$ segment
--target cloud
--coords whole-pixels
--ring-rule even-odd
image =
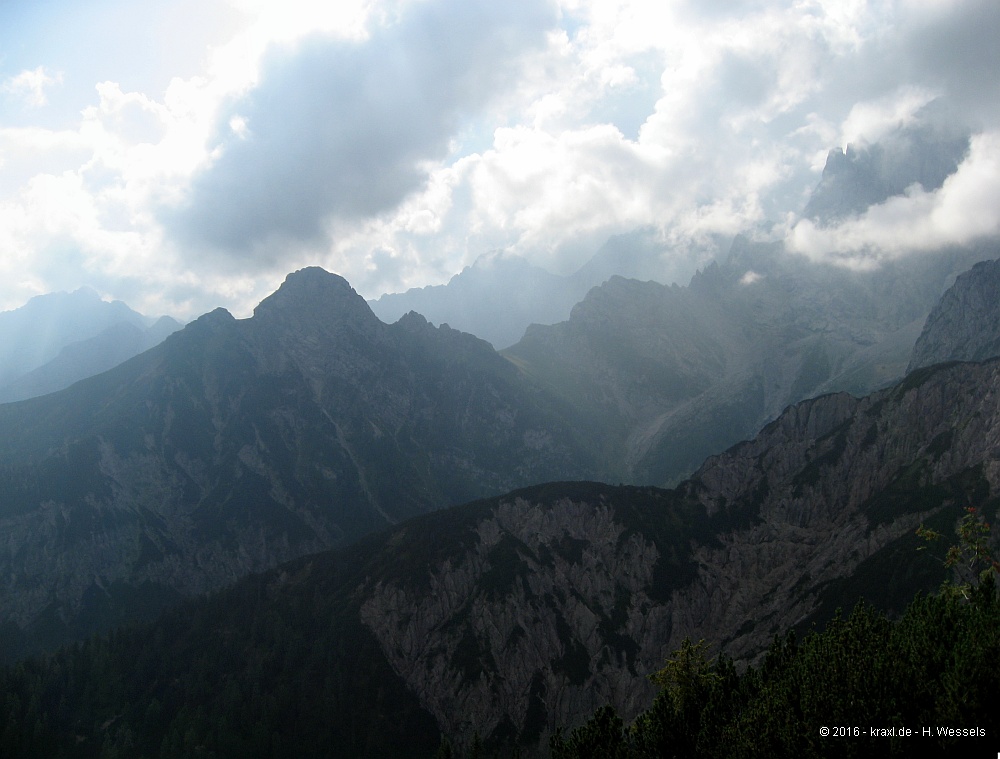
[[[863,214],[830,227],[821,227],[806,219],[794,225],[788,239],[791,250],[813,259],[830,261],[856,268],[870,268],[884,261],[919,252],[931,251],[949,246],[968,244],[984,237],[1000,235],[1000,130],[975,135],[971,140],[967,157],[936,191],[928,191],[916,184],[906,191],[866,210]]]
[[[463,122],[498,91],[513,84],[519,55],[543,43],[546,29],[556,22],[553,9],[531,0],[502,3],[439,0],[409,5],[398,22],[378,28],[363,42],[315,36],[271,52],[262,64],[259,84],[224,110],[212,161],[193,177],[184,203],[161,213],[166,225],[181,243],[222,250],[245,264],[268,263],[285,241],[312,243],[324,241],[330,220],[363,220],[393,208],[428,181],[428,161],[440,161],[448,154],[449,140]]]
[[[902,86],[873,100],[861,101],[854,105],[841,127],[840,146],[861,142],[872,143],[877,142],[890,133],[915,123],[920,119],[920,111],[937,98],[940,94],[922,87],[910,86]]]
[[[582,265],[610,236],[649,226],[675,261],[698,262],[737,232],[786,231],[802,254],[862,266],[997,228],[992,180],[1000,121],[1000,20],[993,0],[822,3],[778,0],[649,3],[645,0],[516,0],[507,4],[450,0],[354,0],[324,5],[308,0],[215,0],[127,4],[132,27],[157,30],[154,46],[112,24],[125,0],[104,0],[95,14],[87,4],[74,4],[74,24],[53,38],[38,13],[30,60],[7,58],[0,84],[9,106],[0,123],[0,280],[71,290],[84,283],[146,309],[192,316],[221,304],[243,315],[291,269],[314,263],[342,273],[366,295],[444,282],[483,253],[502,248],[564,273]],[[800,220],[831,148],[851,142],[889,166],[936,157],[919,142],[899,143],[900,130],[926,128],[963,139],[946,172],[920,189],[904,176],[827,229]],[[25,27],[10,23],[0,34],[6,40],[25,39]],[[17,305],[10,289],[0,290],[0,305]],[[24,107],[47,96],[46,108]]]
[[[31,108],[38,108],[47,104],[46,90],[62,81],[62,74],[50,75],[42,65],[32,70],[25,70],[16,75],[5,80],[0,85],[0,92],[11,96],[22,101],[25,105]]]

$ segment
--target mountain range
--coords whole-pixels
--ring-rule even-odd
[[[35,740],[75,746],[82,756],[127,749],[147,755],[172,756],[198,751],[251,756],[429,756],[443,736],[460,751],[476,744],[535,755],[555,728],[574,724],[607,702],[628,719],[650,703],[654,690],[647,677],[685,637],[705,639],[740,662],[754,660],[777,634],[822,623],[861,597],[896,612],[915,591],[931,589],[945,577],[939,558],[919,550],[918,524],[946,531],[969,506],[992,521],[998,512],[1000,360],[981,363],[948,363],[917,370],[903,382],[861,399],[839,392],[791,406],[755,438],[707,460],[694,476],[673,490],[581,482],[550,483],[426,515],[341,550],[309,556],[246,580],[206,601],[188,603],[155,623],[65,652],[29,676],[61,703],[35,722]]]
[[[603,278],[575,303],[571,277],[552,281],[552,312],[499,353],[484,339],[409,311],[386,324],[344,279],[314,267],[295,272],[245,320],[217,309],[104,372],[42,396],[0,406],[0,657],[11,662],[125,623],[139,626],[10,670],[50,689],[47,712],[33,695],[8,697],[0,747],[20,755],[428,756],[444,738],[461,751],[476,745],[543,754],[548,736],[609,703],[627,720],[649,705],[654,686],[646,678],[684,638],[703,639],[741,664],[757,661],[774,635],[819,625],[863,597],[892,612],[946,578],[938,555],[917,551],[920,523],[947,534],[966,506],[994,520],[998,507],[998,281],[997,242],[990,240],[857,273],[813,263],[773,243],[739,237],[683,286],[609,276],[616,251],[643,248],[654,267],[659,245],[642,230],[594,257],[588,274]],[[151,323],[111,322],[90,335],[70,334],[44,356],[13,340],[8,344],[9,387],[45,388],[51,367],[77,366],[106,347],[139,347]],[[542,276],[522,261],[494,255],[426,296],[431,305]],[[833,221],[853,195],[831,171],[820,221]],[[506,335],[539,306],[536,292],[512,307]],[[855,171],[892,164],[867,148],[848,157]]]
[[[559,401],[531,383],[481,339],[443,327],[435,328],[414,313],[392,325],[382,324],[344,280],[315,268],[295,273],[245,321],[220,309],[202,317],[151,350],[57,394],[0,407],[0,487],[4,493],[2,512],[0,620],[12,622],[36,643],[79,636],[183,595],[199,594],[298,555],[352,541],[369,532],[430,510],[539,481],[594,476],[600,467]]]
[[[303,554],[351,543],[366,534],[426,512],[545,481],[588,480],[660,485],[676,482],[709,455],[750,436],[791,402],[832,390],[868,391],[902,375],[916,329],[952,271],[988,247],[925,259],[923,264],[871,274],[842,273],[793,258],[776,246],[737,240],[725,264],[709,266],[685,288],[613,278],[587,295],[565,323],[531,328],[521,342],[499,355],[487,342],[411,313],[387,326],[342,278],[314,268],[295,273],[247,319],[237,320],[221,309],[205,315],[149,351],[58,393],[0,407],[0,528],[0,624],[6,624],[6,656],[55,645],[160,609]]]
[[[103,372],[152,347],[182,326],[173,319],[166,316],[154,319],[139,314],[120,301],[105,302],[93,289],[82,288],[70,293],[53,293],[33,298],[20,308],[0,313],[0,403],[20,400],[61,390],[79,380]]]

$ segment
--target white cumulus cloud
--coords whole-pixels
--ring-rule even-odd
[[[0,92],[20,100],[26,105],[33,108],[44,106],[47,102],[46,90],[62,81],[62,75],[57,73],[51,76],[43,65],[31,70],[25,70],[4,80],[0,85]]]

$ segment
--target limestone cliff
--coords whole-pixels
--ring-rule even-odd
[[[372,575],[358,589],[360,617],[376,636],[387,659],[448,736],[473,735],[535,744],[553,730],[610,701],[627,719],[649,702],[652,688],[645,679],[685,637],[703,638],[740,661],[755,658],[777,633],[827,618],[838,605],[851,606],[861,595],[889,609],[899,609],[916,590],[933,588],[942,578],[940,567],[918,552],[914,529],[922,522],[936,523],[947,533],[968,504],[995,516],[1000,473],[1000,360],[981,365],[957,364],[916,372],[899,385],[862,399],[836,393],[792,406],[754,439],[713,458],[677,490],[565,486],[511,495],[453,516],[460,521],[436,556],[408,562],[422,529],[415,524],[389,537],[381,564],[394,566],[390,574]]]

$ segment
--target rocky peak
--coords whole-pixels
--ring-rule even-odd
[[[407,332],[416,332],[426,330],[429,324],[426,318],[421,314],[412,309],[398,319],[396,323],[399,328]]]
[[[229,311],[222,307],[218,307],[204,314],[196,319],[192,324],[199,324],[209,326],[232,323],[235,319]]]
[[[831,223],[848,216],[862,213],[869,207],[901,194],[913,184],[918,184],[928,191],[936,190],[957,168],[968,150],[968,135],[936,127],[930,123],[902,128],[884,137],[878,143],[859,145],[849,144],[845,150],[838,147],[830,150],[821,179],[804,211],[804,216],[822,223]]]
[[[171,336],[170,345],[186,345],[185,341],[190,339],[201,340],[208,339],[212,336],[221,333],[227,333],[238,322],[229,311],[222,307],[218,307],[213,310],[202,315],[182,329],[176,332]]]
[[[321,325],[350,324],[358,328],[372,328],[380,323],[365,301],[344,278],[318,267],[308,267],[289,274],[277,291],[263,300],[254,310],[254,318],[263,322],[292,323],[301,327],[311,324]]]

